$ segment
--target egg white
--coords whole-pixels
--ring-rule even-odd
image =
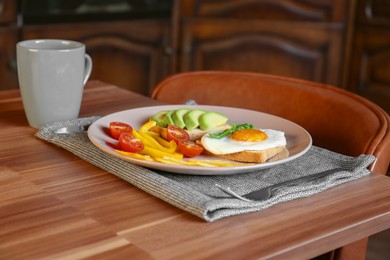
[[[286,145],[286,140],[284,132],[270,129],[259,129],[267,134],[268,138],[262,141],[257,142],[237,141],[228,137],[224,137],[220,139],[211,138],[208,134],[202,137],[201,142],[205,149],[214,154],[227,154],[245,151],[251,150],[252,151],[257,151]]]

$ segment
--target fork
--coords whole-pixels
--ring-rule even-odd
[[[68,134],[76,132],[82,132],[87,131],[89,127],[92,124],[88,124],[84,125],[76,125],[68,126],[56,129],[55,131],[54,129],[54,133],[59,134]]]
[[[249,202],[266,200],[272,197],[272,192],[276,189],[280,187],[286,186],[290,186],[296,184],[310,181],[314,181],[322,178],[334,173],[345,170],[341,168],[337,168],[333,169],[324,171],[314,174],[297,178],[280,183],[265,187],[243,195],[239,195],[228,187],[219,184],[215,184],[215,186],[225,193],[234,197],[241,200]]]

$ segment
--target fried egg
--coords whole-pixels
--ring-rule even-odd
[[[202,137],[201,142],[205,149],[214,154],[227,154],[245,151],[258,151],[266,149],[273,148],[286,145],[286,140],[284,132],[270,129],[243,129],[235,132],[229,136],[221,138],[222,139],[211,138],[208,134]]]

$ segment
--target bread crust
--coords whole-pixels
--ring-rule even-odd
[[[287,155],[288,157],[288,152],[285,146],[278,146],[280,147],[271,148],[263,150],[255,151],[250,151],[252,150],[226,154],[211,154],[214,156],[221,158],[240,162],[257,163],[263,163],[281,153],[287,151]]]

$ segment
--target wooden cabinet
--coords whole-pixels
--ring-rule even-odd
[[[86,45],[87,52],[91,55],[93,62],[93,71],[90,79],[99,79],[145,95],[148,95],[157,82],[165,77],[171,72],[170,57],[170,25],[169,21],[156,20],[136,20],[132,21],[119,21],[69,24],[57,24],[28,26],[24,26],[22,35],[23,39],[43,38],[61,38],[74,40],[82,42]]]
[[[351,72],[349,76],[349,80],[348,89],[368,98],[381,106],[390,114],[390,1],[380,0],[360,0],[358,9],[355,38],[353,42],[353,54],[351,60]]]
[[[390,0],[181,0],[127,1],[141,5],[152,3],[154,7],[161,3],[164,7],[164,14],[155,10],[149,14],[133,13],[132,19],[123,14],[109,18],[93,14],[77,15],[78,23],[67,17],[65,22],[56,21],[56,11],[49,14],[50,22],[37,22],[42,17],[36,14],[23,22],[17,24],[17,10],[24,11],[16,3],[32,3],[27,0],[0,0],[0,89],[17,88],[15,45],[18,40],[37,38],[64,38],[84,42],[95,63],[91,79],[99,79],[145,95],[149,95],[157,82],[173,73],[198,70],[239,70],[273,74],[306,79],[338,86],[357,93],[374,101],[390,112]],[[56,0],[66,4],[66,12],[75,6],[82,5],[77,1]],[[33,5],[35,11],[42,9]],[[38,3],[53,3],[47,0]],[[148,16],[157,14],[159,18]]]
[[[200,0],[198,1],[183,1],[181,9],[183,14],[181,36],[181,59],[179,65],[179,71],[201,70],[239,70],[273,74],[306,79],[338,86],[342,85],[346,38],[349,13],[347,2],[343,0],[333,1],[329,0],[319,1],[314,0],[298,1],[294,0],[282,1],[263,1],[249,0],[245,1],[229,0]]]
[[[0,24],[7,24],[16,22],[16,1],[12,0],[0,0]]]
[[[149,95],[152,89],[158,82],[173,72],[172,62],[173,58],[170,10],[171,0],[164,0],[140,1],[136,0],[118,1],[105,1],[49,0],[41,1],[21,0],[0,0],[0,89],[13,88],[18,88],[16,68],[16,42],[23,40],[41,38],[48,39],[53,38],[74,40],[82,42],[86,45],[86,49],[93,59],[93,70],[90,78],[102,80],[145,95]],[[17,14],[22,18],[17,21]]]
[[[183,42],[183,53],[181,61],[181,71],[200,70],[238,70],[274,74],[299,78],[339,85],[341,77],[341,63],[342,49],[341,30],[339,26],[331,26],[320,24],[309,24],[301,23],[287,24],[279,22],[258,22],[225,20],[227,21],[205,19],[188,22],[184,25]]]
[[[16,61],[16,47],[17,37],[16,14],[16,6],[14,0],[0,0],[0,90],[10,88],[17,88],[18,84],[17,80]]]

